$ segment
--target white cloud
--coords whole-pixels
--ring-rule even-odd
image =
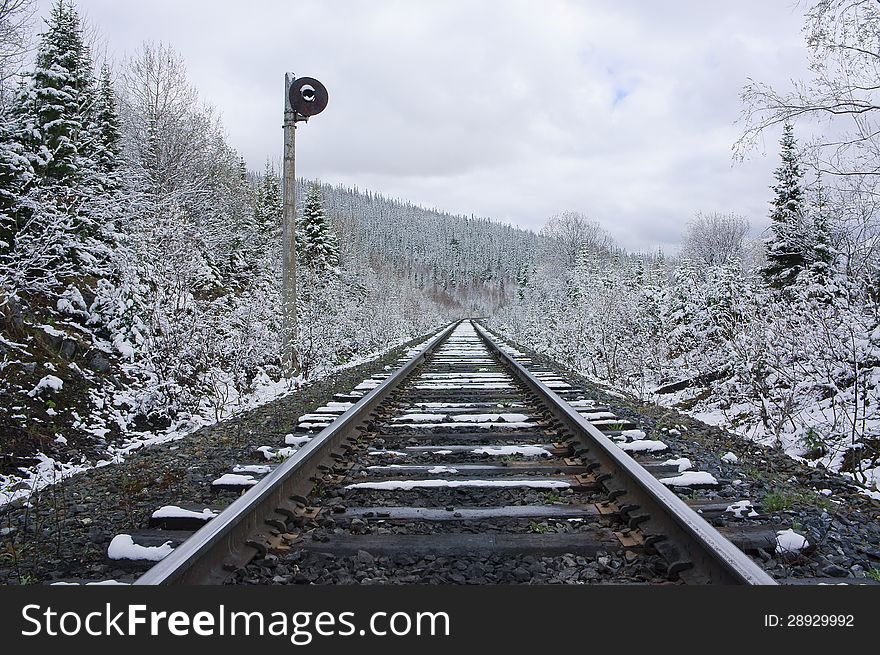
[[[280,113],[285,69],[319,78],[330,91],[329,109],[298,130],[298,174],[350,184],[458,212],[486,215],[536,229],[551,214],[564,209],[581,210],[603,223],[625,246],[636,249],[674,244],[694,211],[738,211],[760,224],[765,217],[777,145],[770,141],[767,155],[733,166],[729,149],[737,136],[738,92],[749,76],[779,84],[806,74],[800,11],[786,3],[698,1],[662,3],[643,1],[408,0],[252,1],[207,0],[132,2],[80,0],[81,11],[105,34],[116,60],[145,40],[164,40],[180,51],[202,96],[222,112],[232,143],[255,169],[280,154]]]

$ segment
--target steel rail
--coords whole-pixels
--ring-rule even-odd
[[[475,328],[492,351],[498,354],[513,373],[544,401],[555,417],[586,443],[591,456],[618,479],[626,480],[621,495],[651,517],[641,526],[643,532],[665,535],[694,565],[696,576],[704,573],[706,577],[695,581],[717,584],[762,585],[778,585],[776,581],[664,485],[588,421],[575,409],[542,382],[495,342],[494,337],[483,327],[474,322]]]
[[[377,387],[369,392],[352,407],[320,432],[293,455],[231,504],[166,557],[151,568],[135,581],[136,585],[199,584],[220,583],[225,575],[222,569],[225,563],[246,558],[246,548],[260,549],[253,542],[267,538],[270,528],[265,522],[276,515],[280,517],[293,510],[295,504],[290,497],[298,488],[311,487],[310,478],[320,463],[370,415],[403,380],[450,335],[459,322],[455,322],[431,339],[425,347]]]

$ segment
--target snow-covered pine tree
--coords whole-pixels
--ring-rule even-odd
[[[15,116],[0,117],[0,254],[11,248],[17,223],[23,211],[22,198],[28,185],[32,181],[34,174],[32,166],[22,142],[19,124]]]
[[[771,203],[771,236],[765,240],[766,256],[767,262],[762,271],[765,279],[770,286],[779,289],[783,289],[792,285],[801,271],[805,269],[808,263],[808,253],[805,244],[804,203],[804,193],[798,152],[792,125],[786,122],[780,142],[782,163],[774,172],[777,184],[772,187],[775,196]]]
[[[817,182],[815,210],[812,222],[813,226],[813,234],[812,255],[809,270],[812,283],[827,287],[834,282],[834,269],[838,254],[832,242],[832,237],[827,205],[823,192],[821,175]]]
[[[281,180],[271,163],[267,161],[264,173],[256,190],[256,196],[254,209],[255,221],[258,227],[265,235],[277,237],[281,226],[282,216],[282,197]]]
[[[109,64],[103,64],[94,105],[94,120],[92,126],[96,165],[101,176],[101,185],[108,190],[117,188],[118,184],[117,172],[121,150],[121,127]]]
[[[339,264],[339,246],[335,235],[324,211],[319,188],[317,184],[311,184],[307,193],[299,224],[297,239],[299,254],[302,264],[316,272],[324,272],[336,268]]]
[[[73,5],[63,0],[59,0],[52,8],[47,31],[42,35],[30,87],[22,99],[26,104],[24,113],[32,120],[32,148],[34,152],[34,166],[44,185],[55,183],[74,186],[83,169],[81,154],[86,134],[82,111],[89,106],[92,88],[86,82],[85,67],[91,67],[83,41],[79,20]],[[63,202],[67,198],[57,198]]]

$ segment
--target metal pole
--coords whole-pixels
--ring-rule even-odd
[[[293,376],[298,368],[296,359],[297,321],[296,241],[295,142],[296,116],[289,99],[289,89],[295,78],[294,74],[286,73],[285,78],[283,133],[284,137],[283,171],[282,256],[282,363],[288,375]]]

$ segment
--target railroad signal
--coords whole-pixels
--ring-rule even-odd
[[[328,93],[323,84],[314,78],[304,77],[296,79],[290,86],[288,97],[291,106],[298,115],[307,118],[319,114],[326,108],[329,98]]]
[[[319,114],[327,107],[328,93],[323,84],[314,78],[306,77],[296,78],[294,74],[288,72],[285,76],[284,116],[283,128],[284,134],[283,169],[282,260],[282,359],[285,370],[291,375],[298,369],[295,348],[297,333],[296,243],[295,150],[295,131],[297,122],[307,122],[309,117]]]

